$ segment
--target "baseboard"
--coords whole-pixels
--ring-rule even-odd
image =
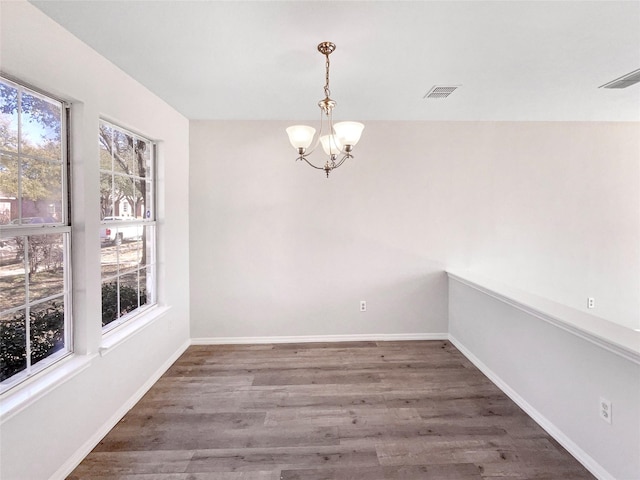
[[[252,337],[209,337],[191,338],[191,345],[240,344],[298,343],[307,343],[316,342],[320,343],[333,342],[379,341],[443,340],[447,340],[449,337],[447,333],[415,333],[413,334],[362,334],[340,335],[294,336],[274,336]]]
[[[595,476],[601,480],[615,480],[615,478],[550,421],[536,409],[532,406],[494,372],[453,336],[449,334],[448,338],[451,343],[487,377],[512,400],[530,416],[533,420],[559,443],[586,468]]]
[[[184,352],[189,346],[191,342],[188,339],[184,344],[179,347],[156,371],[95,433],[49,478],[52,480],[65,479],[81,462],[95,447],[102,439],[146,393]]]

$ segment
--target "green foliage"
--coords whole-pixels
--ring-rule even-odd
[[[118,318],[117,285],[116,281],[111,283],[102,284],[102,327],[112,322]]]
[[[137,289],[123,284],[120,285],[120,305],[118,309],[118,284],[114,282],[102,284],[102,325],[104,326],[114,321],[120,316],[124,315],[138,308],[138,293]],[[146,304],[146,292],[140,291],[140,305]]]
[[[22,176],[23,182],[22,190],[18,191],[18,182],[19,172],[17,162],[13,161],[6,162],[1,165],[2,171],[2,176],[0,176],[0,189],[6,195],[16,197],[22,192],[22,198],[33,201],[46,200],[58,201],[61,196],[61,168],[60,164],[55,164],[33,160],[29,159],[23,167],[30,171],[30,177]]]
[[[29,279],[34,274],[40,271],[54,271],[62,268],[63,262],[62,240],[60,235],[33,235],[28,237],[29,269]],[[24,237],[15,237],[16,248],[16,260],[24,259],[25,249],[25,244]]]
[[[53,301],[47,308],[40,310],[34,309],[29,313],[31,345],[31,363],[35,364],[64,347],[64,308],[62,303]],[[15,313],[13,319],[0,324],[0,382],[26,368],[26,326],[25,311]]]
[[[50,306],[43,310],[34,312],[33,309],[30,313],[30,317],[31,323],[30,328],[32,363],[35,363],[47,357],[64,347],[64,308],[62,303],[53,301]]]
[[[23,93],[20,100],[20,104],[23,113],[29,116],[31,120],[36,121],[52,130],[54,135],[58,140],[60,137],[60,111],[57,106],[35,95]],[[11,115],[18,111],[18,99],[19,93],[16,88],[8,84],[0,83],[0,113]]]
[[[5,195],[33,201],[45,200],[54,201],[61,199],[62,191],[61,112],[60,106],[28,93],[17,89],[0,81],[0,148],[6,151],[14,152],[14,156],[4,156],[0,161],[0,191]],[[18,121],[19,117],[22,125],[22,134],[18,137]]]
[[[114,205],[123,199],[127,200],[133,211],[136,212],[137,206],[145,201],[146,191],[145,178],[147,174],[147,165],[149,161],[150,147],[146,142],[105,124],[101,123],[99,129],[100,160],[101,176],[101,189],[100,187],[102,216],[117,215]],[[112,176],[110,172],[117,173]]]
[[[24,312],[15,314],[14,319],[0,323],[0,381],[3,381],[26,368],[26,330],[25,325]]]
[[[113,175],[109,173],[112,168],[110,154],[101,146],[100,155],[101,167],[100,184],[100,196],[101,202],[102,218],[107,216],[116,215],[114,211],[114,205],[119,203],[121,200],[126,199],[134,212],[136,204],[140,202],[144,202],[144,194],[139,194],[137,185],[140,181],[125,175]]]
[[[64,348],[64,307],[62,303],[53,301],[47,307],[40,310],[36,308],[32,309],[29,314],[31,359],[33,365]],[[10,320],[0,322],[0,382],[18,373],[26,368],[26,321],[24,309],[14,314]],[[118,308],[118,286],[116,282],[102,284],[102,326],[106,325],[121,316],[138,308],[138,294],[137,289],[126,285],[120,285],[120,308]],[[139,301],[141,306],[146,303],[146,293],[141,291]]]

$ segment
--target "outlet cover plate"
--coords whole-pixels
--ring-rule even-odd
[[[599,412],[600,416],[603,420],[609,424],[613,423],[612,422],[612,406],[611,401],[601,397],[599,403]]]

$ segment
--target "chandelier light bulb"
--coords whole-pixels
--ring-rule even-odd
[[[334,130],[340,142],[345,145],[355,146],[358,142],[361,136],[364,126],[362,123],[350,121],[345,121],[334,124]]]
[[[298,151],[298,160],[302,160],[315,169],[324,170],[328,178],[330,172],[340,166],[349,158],[353,158],[352,152],[353,148],[359,141],[364,127],[363,123],[349,121],[333,124],[332,113],[337,103],[330,98],[329,79],[330,60],[329,56],[337,47],[331,42],[322,42],[317,47],[319,52],[325,56],[325,66],[326,72],[324,90],[324,98],[318,102],[321,112],[320,130],[317,139],[314,141],[316,131],[313,127],[302,125],[291,126],[286,129],[291,145]],[[320,143],[328,158],[323,166],[318,166],[311,162],[308,157]]]
[[[316,131],[315,128],[309,126],[303,125],[295,125],[287,128],[286,131],[289,137],[289,141],[294,148],[298,150],[301,149],[306,150],[311,144]]]
[[[342,151],[342,146],[339,141],[336,135],[323,135],[320,139],[323,149],[326,154],[330,156],[337,155]]]

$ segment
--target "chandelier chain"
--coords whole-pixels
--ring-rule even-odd
[[[325,83],[324,89],[325,95],[328,99],[330,96],[329,81],[329,75],[330,63],[329,54],[326,54],[326,61],[325,66],[326,70]]]

